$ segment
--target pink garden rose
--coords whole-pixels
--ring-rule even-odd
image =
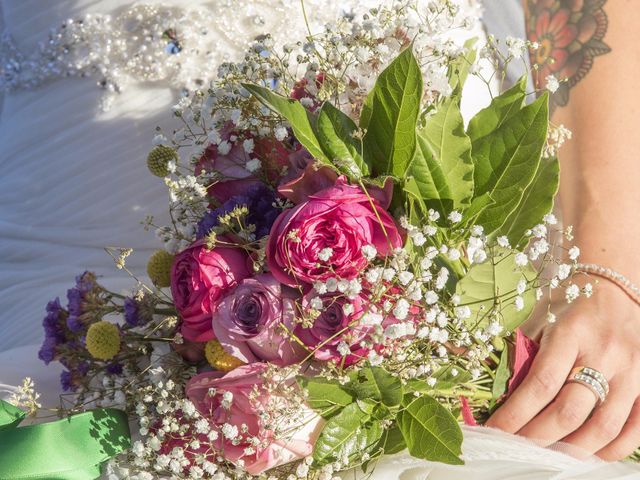
[[[305,328],[301,325],[297,326],[294,332],[300,341],[306,345],[309,351],[314,351],[315,358],[322,361],[334,360],[339,361],[345,356],[345,365],[351,365],[357,362],[367,355],[369,350],[360,344],[373,330],[375,324],[363,320],[363,316],[372,308],[367,295],[361,294],[351,299],[339,294],[327,294],[320,296],[312,289],[303,299],[302,306],[306,313],[313,307],[321,313],[315,320],[310,328]],[[340,344],[348,346],[346,356],[340,349]],[[320,299],[323,306],[313,305]],[[345,312],[345,308],[348,304],[349,311]]]
[[[208,419],[212,427],[219,432],[218,438],[213,442],[214,447],[222,452],[225,458],[234,463],[242,460],[246,471],[253,475],[310,455],[324,424],[323,420],[305,405],[290,427],[294,430],[282,438],[275,438],[274,432],[263,429],[259,415],[264,412],[270,401],[279,400],[269,396],[262,387],[264,381],[262,375],[266,368],[265,364],[258,363],[239,367],[223,376],[220,372],[209,372],[198,375],[189,381],[186,388],[186,394],[203,416]],[[225,423],[238,428],[237,436],[229,438],[223,434],[222,427]],[[225,409],[222,405],[223,396],[226,391],[234,395],[229,409]],[[244,450],[251,446],[250,437],[261,439],[260,446],[254,448],[254,453],[248,453]],[[260,394],[255,398],[252,394],[256,388]],[[246,425],[247,429],[244,434],[241,425]]]
[[[247,254],[238,248],[218,247],[208,251],[203,241],[198,241],[183,251],[176,255],[171,272],[171,290],[174,302],[182,320],[181,332],[185,339],[198,342],[203,342],[213,339],[214,335],[211,325],[211,316],[215,311],[220,300],[242,280],[250,275]]]
[[[280,366],[290,365],[305,358],[306,353],[300,346],[292,342],[282,329],[284,325],[290,332],[294,326],[296,292],[283,286],[270,274],[264,274],[251,278],[246,278],[227,296],[219,303],[217,311],[213,314],[212,325],[216,337],[224,348],[235,357],[247,364],[263,361],[268,361]]]
[[[331,277],[354,279],[369,263],[361,251],[363,246],[374,245],[379,256],[386,256],[391,250],[402,246],[402,239],[393,219],[375,199],[371,199],[360,187],[348,184],[345,177],[339,177],[334,185],[310,196],[309,200],[292,209],[284,211],[276,220],[272,227],[266,248],[267,263],[272,274],[282,283],[292,286],[326,280]],[[319,253],[326,248],[331,248],[333,253],[327,262],[319,261]]]

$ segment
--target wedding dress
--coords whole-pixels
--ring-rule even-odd
[[[150,20],[143,15],[173,15],[206,24],[206,34],[215,40],[216,48],[203,51],[201,57],[182,63],[179,71],[161,70],[144,73],[141,78],[119,84],[118,76],[58,79],[47,64],[0,66],[5,82],[22,82],[33,88],[16,89],[0,97],[0,316],[0,399],[26,376],[33,377],[45,405],[57,405],[58,373],[55,366],[44,367],[37,358],[44,304],[53,297],[63,297],[75,275],[85,270],[96,271],[105,285],[116,290],[131,288],[131,278],[115,268],[103,247],[132,247],[135,252],[126,264],[135,274],[143,276],[147,257],[160,243],[140,223],[149,214],[164,225],[167,205],[163,184],[147,172],[144,160],[157,124],[171,130],[171,106],[177,101],[180,88],[191,88],[199,79],[203,65],[209,65],[211,76],[220,61],[238,58],[250,39],[268,30],[279,40],[303,39],[306,30],[298,0],[218,0],[210,2],[198,0],[144,0],[147,6],[124,18],[132,3],[124,0],[0,0],[0,19],[6,32],[11,34],[15,49],[5,40],[0,45],[0,60],[15,59],[15,52],[33,52],[38,42],[46,39],[50,28],[58,28],[68,18],[79,18],[91,14],[108,14],[123,24]],[[465,467],[450,467],[417,460],[404,453],[380,460],[372,480],[541,479],[640,479],[640,469],[630,465],[579,461],[562,452],[539,448],[528,441],[484,428],[465,428]],[[486,15],[497,36],[522,36],[520,0],[485,0]],[[336,17],[345,8],[378,4],[372,1],[347,1],[305,0],[312,28]],[[490,101],[484,84],[469,82],[463,106],[466,119]],[[122,34],[121,30],[111,39],[106,29],[98,50]],[[470,35],[483,36],[483,30],[479,24]]]

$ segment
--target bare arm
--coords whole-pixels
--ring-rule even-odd
[[[555,124],[563,124],[573,132],[573,139],[560,150],[561,177],[560,198],[564,223],[574,225],[575,241],[582,250],[581,261],[604,265],[620,272],[640,284],[640,133],[640,9],[635,0],[525,0],[528,13],[527,23],[530,39],[540,43],[541,48],[532,58],[539,64],[536,81],[543,88],[550,73],[563,82],[553,98]],[[622,459],[640,444],[640,308],[616,286],[604,279],[592,299],[581,299],[564,308],[555,324],[543,326],[540,351],[523,383],[489,421],[489,425],[550,443],[562,440],[607,459]],[[612,387],[605,402],[597,407],[593,393],[583,385],[565,383],[570,371],[577,366],[587,366],[602,371]]]

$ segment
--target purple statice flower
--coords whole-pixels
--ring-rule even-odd
[[[73,383],[73,376],[71,372],[67,370],[63,370],[60,375],[60,382],[63,390],[66,391],[70,391],[75,389]]]
[[[110,364],[106,366],[105,371],[109,374],[114,375],[118,375],[122,374],[123,370],[123,368],[122,364],[118,363],[110,363]]]
[[[276,199],[276,193],[266,185],[262,183],[256,183],[247,189],[244,194],[236,195],[229,198],[224,204],[217,208],[208,212],[198,223],[197,238],[202,238],[208,234],[212,228],[219,225],[218,217],[222,216],[230,212],[238,206],[242,205],[246,206],[249,212],[246,218],[247,223],[252,224],[256,227],[255,234],[256,238],[258,239],[268,235],[272,225],[281,211],[273,205]]]
[[[61,306],[59,297],[47,303],[46,309],[46,315],[43,320],[43,325],[45,336],[42,346],[38,353],[38,357],[46,364],[48,364],[55,359],[57,352],[57,347],[65,342],[66,339],[64,329],[64,324],[66,312]]]
[[[142,318],[140,314],[140,307],[137,301],[133,298],[127,297],[124,301],[124,315],[126,323],[133,327],[138,326],[145,323]]]
[[[67,307],[69,314],[67,321],[67,326],[72,332],[77,333],[84,327],[84,325],[80,318],[83,313],[83,303],[87,293],[91,291],[95,286],[95,278],[93,274],[89,272],[84,272],[84,273],[76,277],[76,285],[67,291],[67,295],[68,303]]]

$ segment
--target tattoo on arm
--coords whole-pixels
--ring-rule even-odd
[[[527,13],[526,26],[528,39],[539,44],[539,49],[531,52],[531,62],[534,67],[534,80],[538,88],[545,88],[547,75],[554,75],[561,83],[559,89],[551,97],[552,108],[568,105],[570,91],[579,81],[585,77],[593,65],[594,57],[608,53],[612,50],[603,42],[608,26],[608,20],[604,10],[605,0],[525,0]]]

